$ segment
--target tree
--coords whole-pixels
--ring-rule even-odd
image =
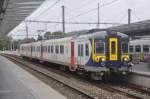
[[[66,34],[60,31],[55,31],[57,32],[47,32],[44,34],[44,38],[47,39],[51,39],[55,38],[62,37]]]
[[[29,43],[37,41],[33,38],[23,38],[25,39],[13,40],[11,43],[11,48],[12,50],[16,50],[20,48],[20,45],[24,43]]]
[[[60,31],[55,31],[57,32],[53,32],[52,35],[65,35],[65,33]]]
[[[12,41],[12,37],[5,36],[1,36],[3,37],[0,37],[0,50],[6,50],[10,49],[11,41]]]
[[[42,40],[42,36],[40,35],[38,35],[37,41],[38,41]]]
[[[50,32],[46,32],[44,35],[45,40],[46,39],[50,39],[50,36],[53,34]]]

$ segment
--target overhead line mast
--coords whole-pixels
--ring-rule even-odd
[[[27,22],[25,22],[26,33],[26,37],[28,40],[28,27]]]
[[[65,6],[63,4],[62,9],[62,28],[64,34],[65,32]]]
[[[131,9],[128,9],[128,25],[132,24],[131,23]]]
[[[98,16],[98,20],[96,21],[98,21],[97,26],[97,28],[100,28],[100,23],[99,25],[100,21],[100,14],[99,16],[100,10],[99,4],[100,5],[98,2],[98,14],[97,12]]]

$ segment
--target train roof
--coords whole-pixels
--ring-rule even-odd
[[[45,42],[55,41],[53,40],[58,41],[62,41],[69,40],[67,41],[74,39],[88,39],[95,38],[102,39],[106,39],[104,38],[108,35],[117,35],[122,37],[123,38],[128,38],[128,35],[118,32],[106,31],[97,31],[99,32],[87,33],[80,35],[76,34],[78,35],[74,35],[67,37],[61,38],[46,40]]]
[[[23,46],[30,46],[32,44],[36,45],[37,43],[37,45],[41,44],[41,41],[38,41],[38,42],[26,43],[20,45]]]
[[[150,45],[150,39],[138,39],[130,41],[130,44],[133,45]]]
[[[25,44],[21,44],[21,46],[28,46],[32,44],[30,43],[23,43]]]
[[[66,38],[61,38],[57,39],[59,38],[55,39],[52,39],[44,41],[43,43],[54,42],[52,41],[58,42],[69,41],[73,39],[73,37],[64,37]]]
[[[99,31],[97,32],[90,33],[86,33],[83,35],[75,35],[68,37],[61,38],[53,39],[42,41],[35,42],[31,43],[27,43],[27,44],[28,45],[32,44],[36,45],[34,44],[41,44],[41,42],[44,43],[53,42],[53,41],[57,42],[70,41],[74,39],[78,39],[76,40],[81,39],[93,39],[91,38],[105,39],[106,36],[109,35],[117,35],[123,38],[128,38],[128,35],[118,32],[108,31]],[[25,43],[21,45],[26,45]]]
[[[106,36],[109,35],[117,35],[122,37],[123,38],[128,38],[128,35],[118,32],[106,31],[98,31],[100,32],[96,32],[84,35],[80,35],[79,38],[90,38],[88,39],[92,38],[96,38],[105,39]]]

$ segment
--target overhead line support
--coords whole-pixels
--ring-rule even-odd
[[[64,34],[65,32],[65,6],[62,6],[62,28]]]
[[[100,12],[100,7],[99,6],[100,4],[98,2],[98,14],[97,12],[98,16],[98,19],[97,28],[99,28],[100,24],[99,25],[100,21],[100,14],[99,16]]]
[[[128,9],[128,25],[132,24],[131,23],[131,9]]]

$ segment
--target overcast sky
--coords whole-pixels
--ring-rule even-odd
[[[25,19],[28,20],[33,20],[52,21],[61,21],[62,19],[62,11],[61,6],[64,5],[65,7],[65,18],[67,22],[97,22],[97,11],[96,9],[88,13],[78,17],[75,16],[77,16],[92,9],[97,8],[98,2],[100,3],[100,22],[113,23],[127,23],[127,12],[128,8],[132,9],[132,16],[131,21],[134,22],[150,19],[150,0],[46,0],[38,9],[27,18]],[[56,31],[62,30],[62,25],[60,24],[55,24],[50,23],[46,25],[42,23],[27,23],[29,30],[28,28],[29,33],[29,37],[32,37],[33,35],[37,35],[37,30],[38,30],[51,31],[51,32]],[[19,38],[24,38],[26,34],[25,29],[25,25],[26,24],[22,23],[17,27],[10,33],[13,37],[14,38],[18,39]],[[79,30],[96,28],[96,24],[92,25],[80,25],[75,24],[71,25],[66,24],[66,32],[76,31]],[[103,28],[113,26],[111,25],[101,25],[100,28]],[[60,1],[55,5],[54,5],[56,1]],[[47,25],[47,29],[46,27]]]

